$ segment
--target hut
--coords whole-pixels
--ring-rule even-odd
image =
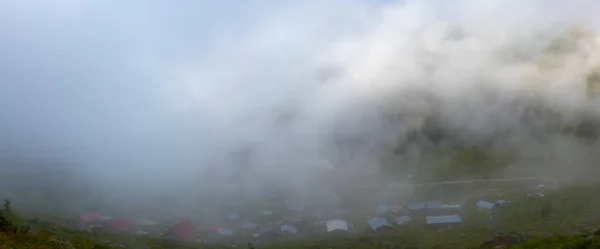
[[[287,224],[285,224],[281,226],[281,232],[289,234],[297,234],[298,232],[298,228],[294,226]]]
[[[193,241],[198,238],[197,237],[197,230],[195,226],[191,221],[187,220],[182,220],[169,228],[164,234],[163,232],[163,236],[179,238],[186,241]]]
[[[481,200],[477,202],[476,205],[479,211],[486,212],[492,212],[495,206],[495,203],[484,201]]]
[[[412,217],[408,216],[400,216],[402,217],[398,217],[393,221],[398,225],[403,226],[409,223],[413,220]]]
[[[462,220],[460,216],[458,215],[447,215],[443,216],[429,216],[425,217],[427,227],[430,228],[451,228],[462,225]]]
[[[349,231],[348,223],[346,221],[342,220],[330,220],[326,222],[326,232],[341,231]]]
[[[386,218],[382,217],[374,217],[370,219],[367,222],[371,231],[385,231],[393,229],[393,227],[389,221]]]

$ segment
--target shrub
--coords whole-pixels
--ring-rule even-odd
[[[4,210],[8,212],[12,211],[11,210],[11,203],[9,199],[4,199]]]
[[[6,216],[4,212],[0,212],[0,232],[6,232],[10,230],[13,225],[11,221]]]

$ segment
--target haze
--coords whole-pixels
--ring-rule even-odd
[[[600,2],[589,0],[559,1],[374,1],[352,0],[318,1],[96,1],[92,0],[16,1],[0,0],[0,137],[3,177],[15,180],[14,173],[44,169],[48,172],[69,172],[76,183],[78,201],[85,202],[93,195],[168,196],[185,207],[185,200],[208,195],[252,195],[263,191],[265,183],[283,183],[300,194],[311,195],[306,182],[321,174],[318,168],[328,163],[346,173],[358,172],[364,182],[384,179],[382,157],[412,130],[420,128],[426,115],[442,116],[446,127],[469,141],[487,140],[501,132],[512,131],[497,144],[516,146],[524,157],[499,175],[536,172],[530,165],[543,165],[551,172],[567,172],[574,179],[585,175],[586,171],[563,167],[567,164],[590,164],[595,147],[548,135],[544,142],[533,142],[529,128],[547,121],[520,123],[524,108],[512,106],[515,102],[548,106],[564,115],[564,120],[575,121],[583,114],[598,116],[598,103],[585,97],[585,80],[600,64],[597,10]],[[406,165],[406,173],[426,162],[418,158],[423,150],[421,142],[391,159],[398,165]],[[30,185],[50,177],[45,173],[18,179],[19,184]],[[551,42],[558,39],[568,44],[548,53]],[[15,188],[4,196],[24,195]],[[552,158],[545,154],[552,149]]]

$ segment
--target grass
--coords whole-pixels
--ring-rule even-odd
[[[557,236],[549,238],[545,238],[531,239],[520,245],[510,247],[508,248],[521,249],[545,249],[549,248],[556,249],[577,249],[596,248],[600,248],[600,238],[596,237],[589,237],[582,235],[575,235],[573,236]]]
[[[461,212],[465,225],[460,228],[440,231],[427,229],[418,217],[409,226],[382,233],[367,233],[363,217],[349,221],[356,223],[358,232],[346,234],[323,234],[307,236],[288,236],[266,243],[254,243],[254,249],[290,249],[313,248],[352,249],[397,248],[465,248],[478,246],[497,232],[518,234],[527,240],[520,245],[510,248],[600,248],[600,239],[593,236],[588,238],[590,231],[600,220],[600,201],[595,197],[600,191],[599,187],[572,187],[547,193],[545,197],[534,199],[526,199],[523,192],[516,191],[503,194],[503,196],[491,195],[469,200]],[[75,231],[57,225],[43,226],[29,222],[12,212],[9,204],[0,213],[0,229],[0,248],[71,248],[86,249],[115,248],[197,248],[199,246],[150,236],[144,237],[129,235],[105,234],[94,234]],[[501,198],[514,201],[491,215],[475,209],[473,203],[479,199],[491,201]],[[203,248],[229,248],[233,242],[240,248],[249,248],[247,236],[233,240],[224,240],[219,244],[203,244]]]
[[[131,237],[127,235],[105,234],[94,234],[76,231],[60,226],[34,223],[26,220],[12,212],[9,205],[5,205],[0,212],[0,248],[5,249],[56,249],[60,248],[87,249],[120,248],[145,248],[149,249],[178,248],[197,248],[197,246],[187,244],[177,241],[168,241],[157,238]]]
[[[549,193],[543,198],[527,200],[523,197],[523,193],[516,192],[502,196],[503,199],[516,201],[504,207],[492,216],[492,221],[489,214],[477,211],[474,207],[475,198],[464,208],[462,216],[465,220],[464,227],[453,230],[436,231],[425,228],[423,224],[415,223],[404,229],[396,229],[391,232],[379,234],[359,234],[351,236],[343,236],[320,238],[306,238],[279,242],[260,248],[264,249],[337,248],[391,248],[395,246],[427,248],[464,248],[478,245],[491,237],[495,232],[514,233],[526,238],[533,238],[517,248],[594,248],[597,239],[582,239],[581,234],[588,232],[584,229],[596,222],[590,219],[595,216],[595,210],[600,210],[600,203],[594,198],[589,198],[595,193],[600,193],[597,189],[584,187],[577,187]],[[497,196],[485,196],[481,199],[494,200]],[[551,211],[543,212],[548,206]],[[553,244],[558,247],[546,247]]]

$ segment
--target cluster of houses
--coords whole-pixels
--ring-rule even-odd
[[[323,214],[304,218],[299,214],[297,209],[293,209],[296,215],[292,217],[283,218],[275,212],[267,210],[256,212],[262,222],[251,222],[236,213],[230,214],[225,217],[226,221],[223,226],[202,227],[190,220],[182,220],[168,227],[162,226],[157,222],[145,219],[136,221],[126,218],[114,218],[95,212],[85,213],[78,218],[79,222],[93,231],[108,232],[134,233],[140,235],[159,235],[191,241],[212,236],[226,237],[245,236],[260,240],[292,235],[305,234],[343,232],[364,232],[364,228],[370,232],[379,232],[407,226],[417,220],[424,220],[425,225],[429,228],[449,228],[460,227],[463,223],[460,213],[461,206],[457,204],[445,204],[439,201],[414,202],[406,206],[394,205],[396,206],[378,205],[364,222],[356,222],[357,218],[350,212],[341,210],[334,212],[331,216],[335,219],[325,219]],[[483,211],[490,211],[499,206],[509,203],[500,199],[494,202],[480,201],[476,203],[477,208]]]
[[[312,215],[306,215],[309,211],[302,208],[294,207],[286,202],[278,199],[277,195],[271,194],[269,198],[282,205],[276,208],[254,212],[254,215],[231,213],[222,217],[222,225],[208,227],[194,222],[188,219],[182,220],[170,226],[166,226],[150,220],[145,219],[135,221],[124,217],[116,218],[102,215],[97,212],[83,213],[78,220],[79,224],[89,230],[101,232],[134,233],[140,235],[160,235],[190,241],[212,237],[216,236],[222,238],[246,237],[261,240],[284,236],[342,232],[380,232],[405,227],[412,223],[416,224],[423,222],[426,227],[435,229],[444,228],[454,228],[462,226],[463,220],[461,216],[463,209],[460,204],[449,204],[437,201],[414,202],[404,206],[398,205],[380,205],[375,207],[369,212],[353,212],[342,210],[327,212],[318,212]],[[479,211],[490,213],[510,202],[503,200],[489,201],[479,200],[474,205]],[[540,185],[538,189],[543,197],[544,186]]]

